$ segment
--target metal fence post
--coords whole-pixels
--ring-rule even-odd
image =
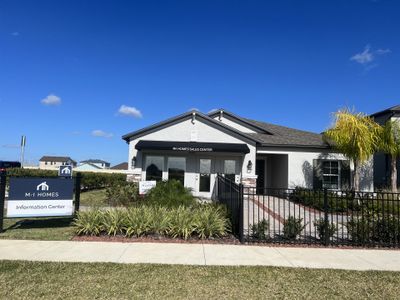
[[[4,209],[5,201],[6,183],[6,172],[4,171],[2,172],[0,172],[0,232],[3,232],[4,228],[3,226],[4,218]]]
[[[323,242],[325,246],[329,245],[330,236],[329,235],[329,215],[328,208],[329,210],[328,197],[328,191],[325,187],[324,189],[324,224],[323,228],[324,236],[324,240]]]
[[[75,202],[74,200],[75,208],[75,214],[79,211],[80,203],[80,199],[81,183],[81,179],[82,177],[80,172],[78,172],[75,178]]]
[[[240,243],[244,243],[244,223],[243,225],[244,220],[243,215],[244,217],[244,210],[243,212],[244,206],[244,202],[243,204],[244,198],[244,193],[243,184],[239,184],[239,239]]]

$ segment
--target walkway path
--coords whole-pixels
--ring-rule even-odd
[[[400,271],[400,250],[331,249],[315,248],[293,248],[239,245],[193,244],[165,243],[134,243],[100,242],[50,241],[4,240],[0,240],[0,259],[15,260],[47,261],[80,262],[146,263],[170,264],[211,265],[254,265],[271,266],[317,268],[349,269],[356,270],[383,270]]]

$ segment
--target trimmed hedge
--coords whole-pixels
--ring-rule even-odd
[[[356,244],[377,243],[387,244],[400,243],[400,219],[395,216],[377,214],[373,212],[368,212],[362,217],[354,217],[346,224],[349,235],[351,241]]]
[[[81,189],[85,190],[89,190],[103,188],[119,183],[126,182],[126,174],[114,173],[106,173],[84,172],[79,172],[82,174],[81,185]],[[58,177],[58,171],[56,170],[29,169],[18,168],[7,169],[7,175],[15,177]]]
[[[230,224],[225,206],[209,204],[200,204],[189,208],[182,206],[170,208],[155,206],[140,205],[135,207],[127,208],[118,208],[106,210],[101,210],[97,209],[79,212],[74,222],[77,234],[82,235],[124,235],[127,237],[137,237],[153,235],[187,239],[191,237],[197,237],[201,239],[216,237],[222,237],[226,235],[230,232]]]
[[[399,194],[387,193],[366,193],[359,199],[357,198],[358,194],[350,191],[340,193],[328,191],[328,212],[333,213],[345,213],[349,211],[363,211],[367,210],[379,213],[399,215],[400,213],[400,199],[396,198]],[[324,210],[324,194],[322,190],[310,190],[298,187],[296,187],[289,197],[291,201],[302,204],[306,206],[315,208],[322,211]]]
[[[309,190],[297,187],[296,187],[294,191],[290,194],[289,199],[294,202],[302,204],[306,206],[315,208],[319,210],[324,210],[324,191],[319,191]],[[355,200],[352,193],[345,193],[341,196],[337,195],[338,194],[332,192],[328,192],[328,212],[345,212],[348,210],[359,210],[360,206],[357,200]]]

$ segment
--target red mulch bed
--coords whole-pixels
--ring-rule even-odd
[[[186,240],[179,238],[175,238],[160,236],[153,236],[133,237],[129,238],[124,236],[119,235],[113,236],[104,235],[96,236],[83,236],[76,236],[71,239],[74,241],[86,241],[109,242],[114,242],[133,243],[137,242],[160,243],[176,243],[199,244],[240,244],[239,240],[233,236],[228,236],[220,238],[201,239],[197,238],[190,238]]]

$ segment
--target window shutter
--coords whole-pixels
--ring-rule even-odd
[[[351,188],[351,180],[350,161],[348,160],[343,160],[341,161],[340,162],[340,170],[341,184],[340,189],[345,190],[350,190]]]
[[[318,159],[314,159],[313,162],[313,189],[322,189],[323,181],[322,164],[322,160]]]

